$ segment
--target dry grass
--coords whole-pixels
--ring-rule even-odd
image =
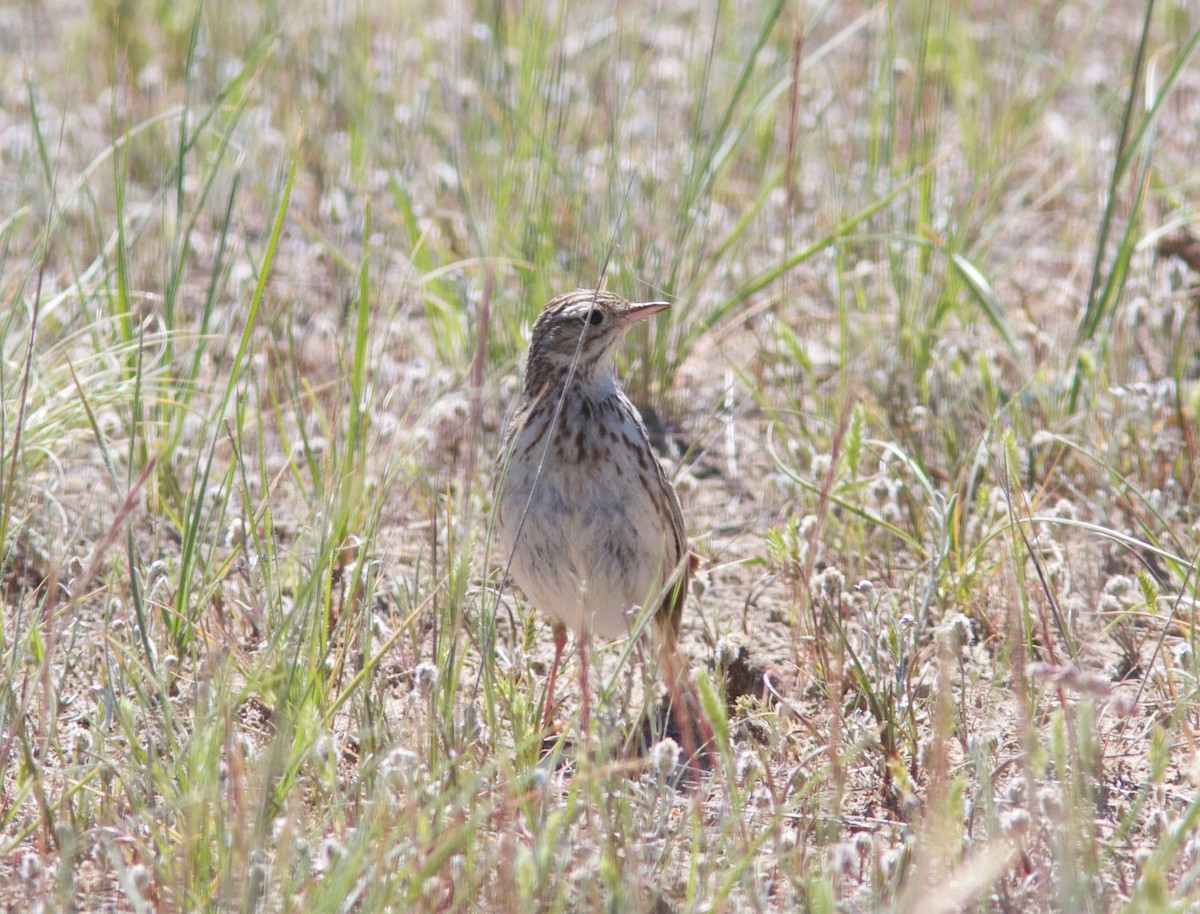
[[[1200,905],[1196,650],[1200,256],[1194,256],[1200,117],[1194,10],[1182,3],[685,4],[619,5],[226,3],[30,2],[0,9],[0,269],[0,772],[0,901],[8,910],[421,911],[1178,911]],[[600,648],[605,690],[591,732],[581,734],[569,693],[562,723],[573,748],[543,756],[538,722],[549,636],[501,579],[490,540],[491,468],[531,318],[555,291],[602,282],[624,294],[676,299],[670,319],[631,341],[622,370],[673,469],[704,561],[683,633],[714,740],[711,771],[687,783],[662,745],[645,760],[617,751],[649,685],[629,644]]]

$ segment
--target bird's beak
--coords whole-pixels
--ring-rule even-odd
[[[631,323],[640,321],[671,307],[671,303],[664,301],[651,301],[653,302],[635,303],[631,303],[625,317],[626,322]]]

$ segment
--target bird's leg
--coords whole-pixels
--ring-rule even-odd
[[[555,649],[555,653],[547,683],[542,725],[544,730],[548,730],[552,723],[554,707],[554,693],[557,676],[561,661],[562,654],[567,641],[567,629],[563,624],[555,622],[552,629]]]
[[[662,654],[662,666],[670,700],[671,713],[674,718],[680,737],[685,758],[690,760],[694,758],[696,753],[694,730],[686,703],[676,651],[664,647]]]
[[[589,667],[589,634],[588,629],[585,625],[577,635],[577,645],[580,658],[580,674],[582,694],[581,705],[581,733],[586,742],[590,727]]]
[[[644,635],[639,637],[635,645],[636,671],[640,673],[641,697],[643,708],[650,706],[649,716],[643,715],[645,721],[650,721],[652,716],[654,696],[654,690],[644,648],[646,639]],[[634,674],[635,670],[631,667],[629,678],[629,691],[630,701],[635,692],[635,683]]]
[[[679,732],[683,751],[689,767],[698,763],[698,749],[708,751],[710,766],[715,768],[716,762],[714,747],[714,738],[711,727],[700,709],[699,695],[684,670],[678,649],[672,645],[663,645],[662,662],[674,719]],[[703,744],[697,747],[697,735]]]

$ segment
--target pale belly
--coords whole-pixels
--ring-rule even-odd
[[[538,443],[525,460],[513,459],[498,507],[498,535],[503,563],[512,555],[510,574],[536,608],[577,632],[586,629],[605,639],[625,637],[646,599],[661,600],[664,582],[672,575],[678,556],[664,554],[676,551],[667,521],[661,517],[649,489],[633,471],[619,475],[603,463],[589,473],[587,486],[576,485],[576,466],[553,468],[549,459],[540,479],[533,485],[542,448]],[[515,452],[519,454],[526,442],[518,442]]]

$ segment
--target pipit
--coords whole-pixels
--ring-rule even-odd
[[[667,677],[673,676],[677,637],[689,579],[697,559],[689,550],[678,494],[652,449],[641,415],[613,378],[616,352],[630,327],[669,307],[667,302],[630,303],[614,293],[598,290],[578,290],[556,297],[547,304],[533,327],[525,371],[522,401],[509,426],[498,461],[500,483],[496,511],[498,537],[513,578],[533,605],[552,620],[556,653],[546,685],[544,724],[550,724],[555,682],[569,629],[579,640],[585,728],[587,721],[587,638],[591,633],[608,640],[628,636],[642,606],[653,605],[652,626],[662,649]]]

